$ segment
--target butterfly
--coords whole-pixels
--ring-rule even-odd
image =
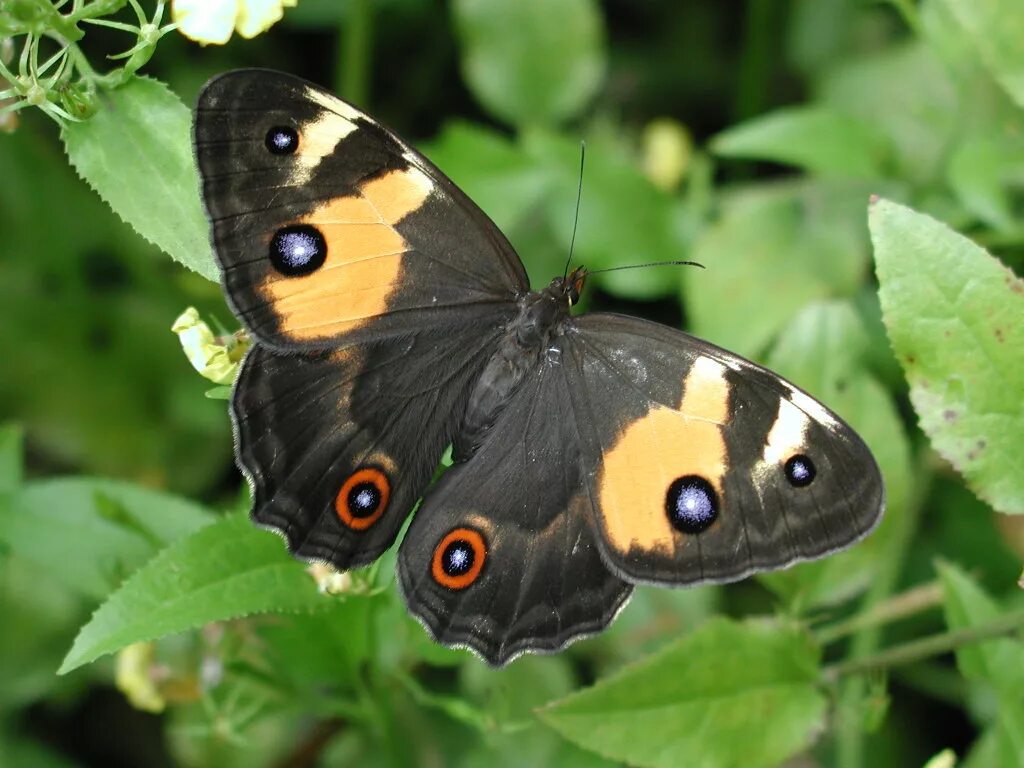
[[[390,547],[422,496],[397,555],[398,585],[410,611],[441,644],[470,648],[495,666],[526,652],[551,652],[609,625],[638,584],[683,585],[726,582],[834,552],[867,535],[882,515],[885,487],[865,442],[834,413],[771,371],[675,329],[625,315],[572,312],[588,275],[581,267],[532,292],[524,266],[506,238],[479,208],[425,157],[357,108],[297,77],[266,70],[239,70],[213,78],[202,90],[195,113],[194,144],[214,246],[229,304],[254,340],[238,375],[231,401],[237,460],[253,491],[252,520],[281,534],[296,557],[348,569],[371,563]],[[432,477],[449,445],[454,464],[432,485]]]

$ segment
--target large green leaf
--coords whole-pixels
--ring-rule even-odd
[[[1024,357],[1024,282],[978,246],[935,220],[894,203],[882,199],[872,206],[870,219],[884,320],[895,352],[911,386],[911,398],[921,424],[936,449],[960,471],[975,492],[999,511],[1024,514]]]
[[[482,104],[495,115],[516,125],[554,124],[575,116],[593,97],[603,78],[606,66],[603,20],[595,0],[456,0],[453,4],[454,19],[462,45],[462,70],[468,84]]]
[[[190,110],[162,83],[146,78],[134,78],[125,86],[104,94],[99,110],[90,120],[64,125],[63,137],[70,160],[84,180],[137,232],[183,264],[211,280],[218,281],[218,270],[213,261],[209,240],[209,228],[199,200],[199,182],[192,155]]]
[[[129,573],[148,559],[159,548],[211,522],[214,517],[201,506],[181,498],[124,482],[95,478],[62,478],[29,483],[12,495],[6,507],[0,507],[0,539],[16,555],[45,569],[70,589],[96,599],[104,597]]]
[[[188,493],[204,491],[221,478],[231,452],[230,427],[222,405],[202,399],[204,384],[184,359],[177,338],[167,330],[184,306],[194,304],[226,321],[230,315],[215,284],[174,264],[117,219],[106,203],[77,179],[58,143],[27,128],[0,139],[0,232],[4,233],[0,259],[0,303],[9,322],[0,323],[0,360],[10,361],[0,376],[0,397],[7,414],[16,414],[37,461],[87,474],[142,479]]]
[[[1014,214],[1015,198],[1024,177],[1024,114],[1008,93],[994,79],[981,60],[977,47],[956,17],[972,4],[949,0],[931,0],[921,5],[921,36],[943,59],[957,84],[960,103],[957,140],[950,148],[947,176],[950,187],[963,207],[991,226],[1012,232],[1017,226]]]
[[[453,122],[446,125],[438,137],[421,149],[506,233],[522,220],[530,209],[537,204],[551,180],[551,173],[496,131],[482,126],[464,122]]]
[[[1004,89],[1020,106],[1024,108],[1024,47],[1021,43],[1024,38],[1024,13],[1018,0],[941,0],[951,11],[960,24],[965,35],[973,44],[981,60]]]
[[[23,474],[23,459],[22,454],[23,432],[20,426],[12,424],[1,424],[0,429],[0,494],[10,493],[16,490],[21,483]]]
[[[720,218],[704,230],[693,246],[692,258],[706,266],[706,270],[688,275],[684,285],[685,305],[696,334],[748,357],[758,354],[804,305],[813,300],[853,294],[867,267],[867,232],[863,222],[863,208],[869,194],[862,184],[834,181],[815,181],[746,188],[725,199]],[[752,309],[756,309],[756,322],[752,322]]]
[[[954,137],[960,120],[958,92],[948,72],[935,53],[922,44],[913,43],[898,47],[887,47],[870,56],[852,57],[824,70],[817,86],[824,104],[857,118],[885,137],[891,149],[892,174],[912,183],[928,183],[940,176],[948,149]]]
[[[999,689],[1004,689],[1009,693],[1018,693],[1024,685],[1024,643],[1016,639],[1001,638],[961,646],[956,653],[958,666],[965,677],[974,680],[982,680]],[[975,581],[955,565],[948,563],[938,563],[938,569],[943,588],[944,602],[944,613],[947,625],[952,630],[964,629],[987,623],[996,619],[1002,614],[1001,608]]]
[[[151,640],[213,622],[246,616],[257,613],[310,611],[330,607],[330,598],[319,594],[315,582],[304,570],[302,564],[290,557],[282,541],[273,534],[254,527],[245,515],[232,515],[169,546],[131,576],[95,613],[78,634],[59,671],[65,673],[132,643]]]
[[[999,754],[998,764],[1010,768],[1024,766],[1024,704],[1019,697],[1024,681],[1024,645],[1017,638],[997,638],[978,643],[962,645],[956,652],[957,664],[964,676],[971,680],[983,682],[995,690],[998,703],[995,708],[994,749]],[[998,619],[1002,612],[996,602],[964,572],[952,564],[940,563],[938,568],[944,596],[944,613],[947,625],[952,630],[968,629]]]
[[[758,159],[799,166],[817,174],[867,178],[881,176],[885,147],[884,140],[869,125],[839,111],[823,105],[809,105],[780,109],[729,128],[712,139],[710,147],[719,156]]]
[[[819,651],[806,634],[795,628],[763,623],[739,623],[716,618],[659,652],[580,692],[567,697],[537,712],[541,719],[576,744],[600,754],[638,766],[691,766],[695,768],[753,768],[776,765],[808,746],[823,725],[826,701],[817,688]]]
[[[863,542],[840,554],[759,577],[763,582],[778,593],[805,606],[839,602],[867,586],[876,570],[879,553],[884,546],[893,519],[904,514],[909,494],[911,477],[909,445],[896,407],[890,395],[866,368],[869,338],[854,308],[849,302],[832,301],[812,304],[803,310],[784,331],[768,359],[770,367],[820,399],[855,428],[868,445],[882,471],[886,487],[886,511],[881,525]]]

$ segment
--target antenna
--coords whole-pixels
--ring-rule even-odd
[[[595,274],[626,269],[653,267],[659,266],[682,265],[695,266],[704,269],[704,265],[700,263],[692,261],[671,260],[665,261],[620,266],[609,268],[589,271],[588,274]]]
[[[577,197],[572,235],[569,252],[565,267],[563,274],[563,280],[566,279],[573,252],[578,223],[582,190],[583,174],[585,158],[585,140],[581,140],[580,145],[580,166],[579,173]]]

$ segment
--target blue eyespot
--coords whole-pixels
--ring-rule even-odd
[[[676,479],[669,487],[666,497],[666,511],[671,524],[679,531],[689,534],[697,534],[706,530],[718,518],[718,504],[717,495],[711,484],[703,478],[695,475],[688,475]]]
[[[325,262],[327,254],[327,246],[323,236],[316,228],[308,225],[297,225],[282,228],[275,233],[270,243],[269,256],[273,267],[282,274],[288,276],[299,276],[312,273]]]
[[[288,126],[277,126],[271,128],[267,133],[265,139],[265,146],[272,154],[279,155],[291,154],[295,152],[298,146],[298,133],[292,128]]]
[[[816,476],[816,469],[810,458],[801,454],[790,457],[785,464],[784,469],[786,477],[790,484],[796,487],[804,487],[812,483]]]

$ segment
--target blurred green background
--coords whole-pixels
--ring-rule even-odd
[[[48,519],[37,539],[0,527],[0,766],[613,765],[538,723],[533,709],[593,682],[696,628],[713,613],[843,621],[916,586],[920,608],[886,630],[854,629],[826,648],[826,662],[838,661],[953,627],[934,564],[940,556],[989,591],[997,612],[1016,608],[1024,529],[981,503],[927,446],[882,324],[867,225],[867,201],[873,193],[907,203],[966,233],[1020,274],[1024,265],[1024,115],[997,62],[1006,49],[1024,61],[1024,6],[987,0],[970,12],[954,0],[871,2],[864,0],[604,0],[302,0],[263,36],[204,47],[170,32],[142,72],[165,82],[189,106],[209,76],[241,65],[279,68],[328,86],[409,139],[464,188],[507,233],[539,288],[562,269],[572,231],[581,137],[588,146],[575,259],[593,269],[663,259],[695,259],[708,267],[634,270],[593,277],[583,309],[614,309],[667,322],[770,365],[826,401],[865,435],[886,475],[890,512],[871,539],[839,558],[734,585],[678,591],[642,589],[610,631],[551,658],[526,658],[497,673],[466,654],[435,649],[404,613],[388,576],[381,595],[345,602],[337,614],[253,618],[210,625],[139,650],[144,675],[157,684],[162,712],[142,712],[115,685],[111,657],[59,678],[53,675],[78,630],[106,594],[157,548],[114,547],[99,529],[118,516],[61,518],[62,487],[39,486],[33,502]],[[247,507],[223,400],[204,397],[211,385],[193,372],[169,326],[189,304],[229,331],[238,328],[216,285],[173,261],[118,218],[69,165],[56,123],[36,110],[22,110],[0,138],[0,407],[6,491],[18,485],[21,447],[26,484],[65,474],[111,478],[185,497],[217,512]],[[787,765],[918,766],[948,747],[975,766],[1019,764],[1024,733],[998,719],[1003,700],[984,675],[972,677],[949,655],[923,659],[829,693],[829,708],[813,740]],[[81,47],[98,68],[118,44],[118,31],[90,26]],[[351,648],[352,627],[363,622],[376,628],[369,648]],[[346,710],[351,691],[371,715]],[[158,217],[168,202],[155,195],[146,203]],[[679,753],[661,765],[700,764]],[[1023,659],[1014,640],[1008,663]]]

